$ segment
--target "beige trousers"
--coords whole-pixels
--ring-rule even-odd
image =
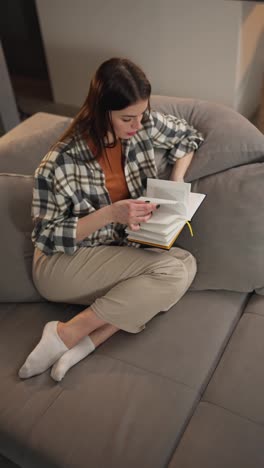
[[[61,253],[57,253],[51,256],[47,256],[36,248],[33,263],[33,280],[36,287],[42,296],[51,301],[85,305],[90,305],[95,314],[103,320],[127,332],[137,333],[145,328],[145,324],[161,311],[166,311],[180,300],[191,284],[196,274],[196,262],[193,256],[187,251],[177,248],[173,248],[169,251],[164,251],[160,249],[147,249],[130,247],[108,246],[100,246],[92,248],[80,248],[72,256]]]

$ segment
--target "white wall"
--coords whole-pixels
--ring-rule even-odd
[[[237,71],[235,95],[235,108],[244,115],[251,117],[254,113],[259,104],[259,98],[261,93],[261,89],[264,83],[264,5],[257,4],[254,2],[242,2],[242,13],[240,33],[240,42],[238,66]]]
[[[91,77],[102,61],[113,56],[125,56],[133,60],[143,68],[152,83],[153,93],[214,100],[236,107],[236,87],[238,83],[239,70],[238,55],[242,6],[240,1],[198,0],[50,0],[36,0],[37,7],[54,95],[56,102],[73,105],[81,105],[87,93]]]

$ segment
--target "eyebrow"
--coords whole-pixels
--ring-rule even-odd
[[[127,115],[122,115],[122,117],[137,117],[137,115],[129,115],[125,114]],[[142,113],[143,114],[148,110],[148,106]]]

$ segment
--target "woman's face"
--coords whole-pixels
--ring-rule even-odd
[[[138,130],[142,128],[141,121],[145,112],[148,110],[148,100],[140,101],[121,110],[111,111],[110,116],[111,114],[112,124],[117,138],[128,139],[135,135]]]

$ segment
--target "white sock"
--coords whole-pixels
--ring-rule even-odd
[[[46,324],[43,330],[42,336],[40,341],[31,353],[26,360],[24,364],[19,371],[19,378],[28,378],[41,373],[48,369],[51,366],[69,349],[64,343],[59,336],[57,332],[57,327],[58,321],[51,321]]]
[[[86,336],[76,345],[65,353],[63,355],[53,366],[51,372],[51,377],[57,382],[61,381],[69,369],[83,359],[92,352],[95,350],[95,346],[90,337]]]

